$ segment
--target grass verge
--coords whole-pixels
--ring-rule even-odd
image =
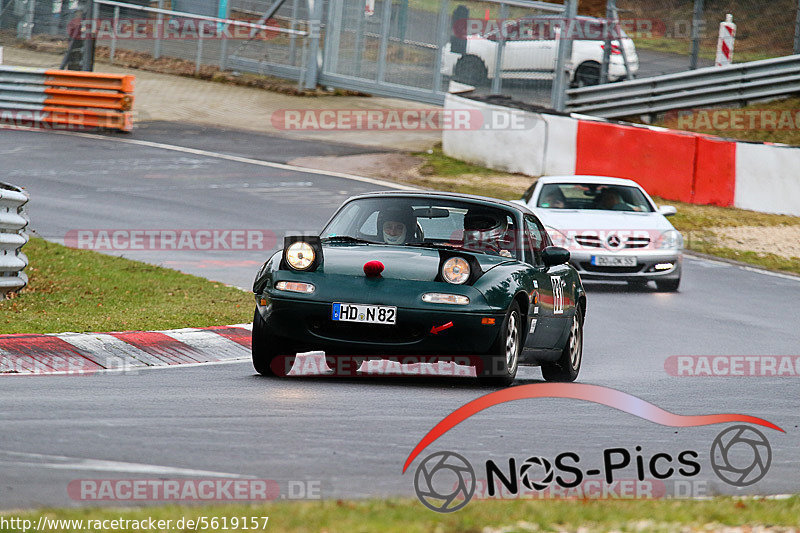
[[[719,498],[705,501],[667,500],[650,501],[636,500],[485,501],[473,502],[458,512],[447,514],[438,514],[426,509],[416,500],[382,500],[299,502],[252,505],[199,506],[195,507],[168,506],[133,509],[61,509],[20,512],[12,515],[37,524],[40,516],[63,520],[109,520],[113,519],[142,520],[151,517],[157,520],[172,520],[172,531],[179,519],[217,518],[218,527],[212,530],[223,530],[223,517],[229,530],[242,528],[231,528],[232,518],[247,519],[249,527],[251,517],[259,517],[259,526],[255,531],[310,532],[390,532],[484,533],[524,531],[719,531],[732,526],[744,526],[743,531],[785,531],[789,528],[800,526],[800,497],[781,500]],[[57,530],[68,532],[80,530],[74,525]],[[130,531],[136,529],[122,527],[114,531]],[[265,515],[268,519],[266,529],[262,527]]]
[[[169,329],[176,328],[244,323],[252,320],[252,300],[245,292],[218,283],[165,268],[86,250],[75,250],[34,237],[24,248],[31,265],[26,270],[30,283],[26,288],[0,304],[0,333],[38,333]]]
[[[437,144],[434,148],[426,152],[422,152],[411,154],[422,158],[425,162],[419,169],[418,176],[404,178],[403,182],[426,188],[445,191],[479,195],[509,200],[520,198],[522,194],[530,185],[535,180],[531,177],[519,174],[512,174],[490,169],[447,156],[443,153],[441,144]]]

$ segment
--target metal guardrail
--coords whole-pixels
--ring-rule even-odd
[[[22,246],[28,242],[28,236],[23,232],[29,221],[24,211],[24,206],[28,201],[28,195],[21,188],[8,184],[0,182],[0,300],[4,300],[8,293],[21,289],[27,285],[28,279],[23,270],[28,264],[28,258],[21,251]]]
[[[127,131],[132,129],[132,115],[130,111],[133,101],[134,76],[124,75],[0,65],[0,109],[9,111],[15,115],[15,122],[32,126],[106,128]]]
[[[800,54],[778,58],[737,64],[721,67],[708,67],[688,72],[567,90],[567,111],[605,118],[614,118],[632,115],[653,114],[674,110],[737,102],[745,102],[756,99],[774,97],[800,92]]]

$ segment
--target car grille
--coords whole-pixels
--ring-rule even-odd
[[[576,236],[575,238],[576,242],[582,246],[587,247],[594,247],[598,248],[602,247],[602,243],[598,237],[594,236]]]
[[[584,247],[595,248],[600,248],[604,247],[604,242],[599,237],[591,235],[583,235],[581,236],[576,236],[575,241],[580,245]],[[621,248],[636,249],[646,248],[650,243],[650,237],[628,237]]]
[[[617,274],[636,273],[641,272],[645,265],[639,265],[631,267],[596,266],[588,262],[580,262],[580,267],[587,272],[596,273],[612,273]]]
[[[625,248],[645,248],[649,245],[651,241],[649,237],[631,237],[626,240]]]

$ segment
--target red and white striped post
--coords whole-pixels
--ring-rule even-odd
[[[725,66],[731,64],[733,55],[736,31],[736,27],[731,14],[727,14],[725,21],[720,23],[719,34],[715,66]]]

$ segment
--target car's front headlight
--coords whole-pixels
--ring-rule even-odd
[[[288,265],[294,269],[299,270],[306,270],[313,264],[316,256],[315,252],[312,246],[305,242],[295,242],[286,249],[285,258]]]
[[[468,262],[464,259],[460,257],[451,257],[445,261],[442,267],[442,278],[449,283],[458,285],[466,283],[470,276],[471,271]]]
[[[659,248],[663,249],[674,250],[678,250],[683,248],[683,238],[681,234],[676,230],[668,230],[661,234],[659,241]]]

